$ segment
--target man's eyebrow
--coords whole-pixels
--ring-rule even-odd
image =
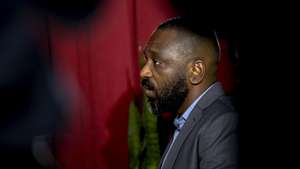
[[[156,50],[151,49],[147,48],[148,49],[143,50],[143,55],[147,57],[153,57],[154,55],[154,57],[158,55],[158,51]]]
[[[159,50],[151,48],[152,49],[148,49],[147,52],[149,54],[156,56],[159,54]]]

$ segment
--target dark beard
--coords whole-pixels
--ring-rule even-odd
[[[170,81],[166,84],[164,88],[162,88],[160,93],[158,97],[154,99],[155,98],[148,98],[152,110],[154,114],[158,115],[164,112],[170,112],[173,114],[177,113],[178,110],[182,104],[186,97],[188,92],[186,81],[186,78],[182,75],[179,77],[173,79],[175,80]]]

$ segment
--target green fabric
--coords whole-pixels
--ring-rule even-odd
[[[129,169],[156,169],[158,165],[160,158],[159,139],[157,129],[157,116],[153,115],[149,109],[149,105],[146,101],[146,97],[144,95],[143,102],[143,112],[139,112],[137,107],[133,102],[130,104],[129,119],[128,139],[129,151]]]

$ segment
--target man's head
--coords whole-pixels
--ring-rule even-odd
[[[168,21],[160,25],[152,35],[145,47],[143,53],[145,60],[145,64],[140,74],[142,79],[142,86],[150,102],[153,112],[157,113],[166,112],[170,112],[180,114],[183,108],[183,112],[187,106],[212,83],[216,81],[216,67],[218,60],[219,48],[213,31],[207,30],[197,26],[182,18],[176,18]]]

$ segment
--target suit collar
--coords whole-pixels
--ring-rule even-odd
[[[202,99],[201,98],[197,104],[198,107],[202,109],[204,109],[217,99],[219,97],[225,94],[224,93],[224,92],[222,87],[220,83],[221,82],[218,82],[214,83],[210,90],[209,89],[205,95],[204,95]]]

